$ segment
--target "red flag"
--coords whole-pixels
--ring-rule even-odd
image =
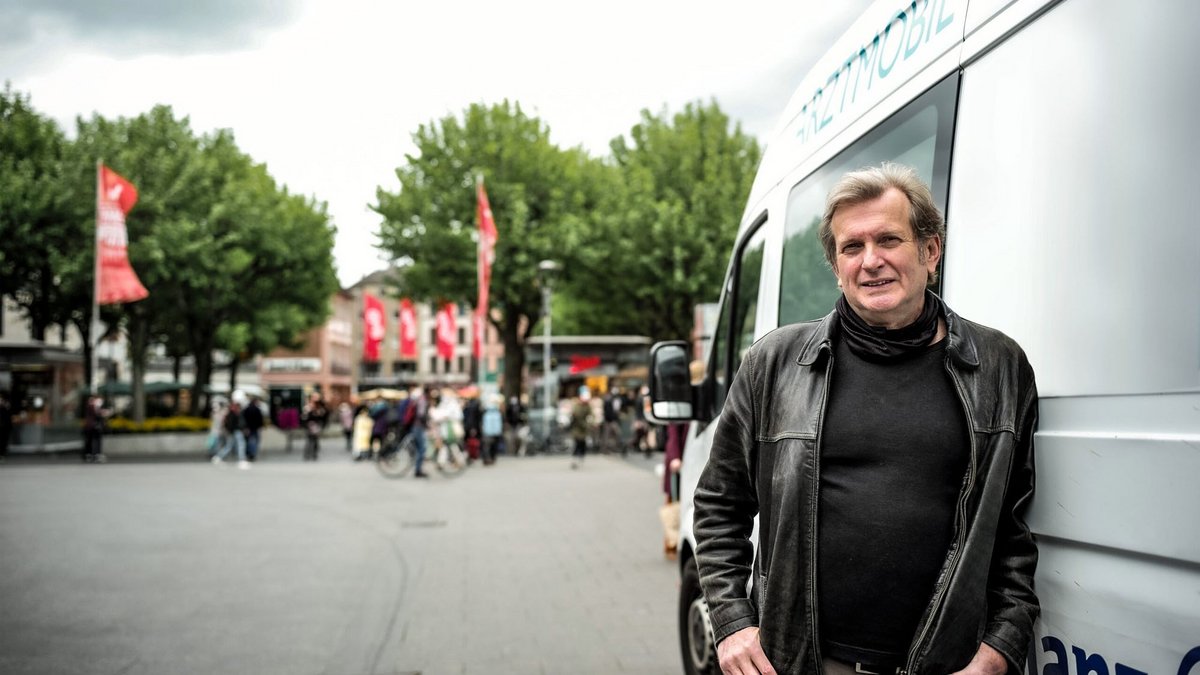
[[[454,303],[445,303],[438,312],[436,317],[437,331],[437,354],[449,362],[453,358],[455,349],[457,328],[456,323],[457,308]]]
[[[491,273],[498,233],[485,189],[482,180],[477,184],[477,210],[479,233],[477,264],[478,297],[475,313],[473,332],[473,353],[476,358],[482,358],[488,308]]]
[[[413,304],[410,299],[404,298],[401,302],[399,327],[400,339],[400,357],[405,358],[417,358],[417,329],[416,316]]]
[[[386,329],[384,309],[382,301],[378,298],[368,293],[364,293],[363,328],[363,359],[373,363],[379,360],[380,346],[384,338]]]
[[[138,194],[134,185],[107,167],[99,164],[96,219],[97,231],[95,292],[98,304],[111,304],[138,301],[148,296],[148,291],[141,283],[129,262],[127,252],[128,243],[125,216],[137,202]]]

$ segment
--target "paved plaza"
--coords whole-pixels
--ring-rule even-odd
[[[458,478],[387,480],[368,465],[351,463],[341,450],[326,450],[320,463],[299,463],[296,454],[269,454],[247,471],[201,461],[114,461],[103,466],[68,461],[12,461],[0,467],[0,673],[274,673],[327,675],[505,673],[617,673],[672,674],[681,672],[675,627],[677,570],[661,553],[661,482],[642,458],[590,457],[581,470],[571,471],[567,457],[502,458],[494,467],[475,466]]]

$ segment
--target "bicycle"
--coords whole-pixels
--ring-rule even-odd
[[[377,468],[384,477],[395,479],[404,477],[412,471],[416,463],[417,444],[411,433],[400,434],[390,430],[385,438],[376,461]],[[427,437],[423,467],[427,471],[430,466],[434,467],[442,477],[455,477],[462,474],[468,464],[468,455],[457,438],[451,436],[448,440]]]

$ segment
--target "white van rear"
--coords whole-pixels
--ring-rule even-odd
[[[1192,190],[1200,190],[1200,134],[1193,119],[1200,100],[1200,3],[1183,0],[1138,3],[1113,0],[879,0],[805,78],[768,143],[729,266],[704,384],[689,389],[687,403],[656,394],[656,406],[665,418],[688,408],[692,423],[682,471],[680,636],[686,672],[718,672],[692,557],[692,494],[705,461],[724,395],[746,349],[772,328],[828,314],[839,292],[815,234],[828,189],[845,171],[890,160],[913,166],[929,182],[948,222],[939,292],[959,315],[1004,331],[1022,345],[1036,371],[1041,400],[1036,446],[1037,492],[1030,520],[1041,550],[1035,585],[1043,608],[1028,667],[1041,675],[1200,675],[1200,288],[1200,229]],[[655,353],[658,372],[677,371],[684,352],[668,345]]]

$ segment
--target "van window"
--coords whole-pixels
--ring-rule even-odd
[[[942,81],[836,156],[793,188],[788,199],[782,260],[779,325],[820,318],[831,311],[839,295],[835,277],[828,266],[818,235],[827,193],[843,174],[856,169],[892,161],[913,167],[931,187],[935,201],[945,212],[950,152],[953,133],[954,108],[959,76],[955,74]]]
[[[757,228],[741,248],[732,273],[732,284],[727,288],[719,320],[713,339],[713,359],[715,387],[714,396],[715,410],[721,410],[729,384],[736,373],[746,352],[755,341],[756,319],[766,232],[762,226],[764,220],[757,224]]]

